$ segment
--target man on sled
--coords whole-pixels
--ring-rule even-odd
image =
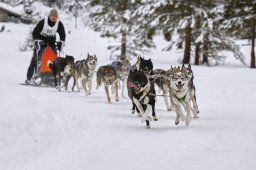
[[[31,83],[31,79],[37,79],[33,76],[37,76],[41,73],[48,69],[47,63],[43,63],[43,61],[41,61],[41,56],[45,51],[46,53],[45,47],[50,47],[50,52],[52,56],[56,58],[57,54],[57,50],[61,51],[62,47],[66,46],[65,45],[65,40],[66,36],[65,31],[63,24],[58,18],[58,13],[56,9],[52,9],[47,17],[46,17],[39,22],[34,29],[32,35],[35,42],[34,47],[33,57],[32,57],[27,73],[27,78],[25,82],[26,84],[30,84]],[[58,33],[60,38],[60,42],[56,42],[56,33]],[[39,72],[39,74],[37,73],[33,73],[35,72]],[[40,69],[36,67],[38,67],[39,65]]]

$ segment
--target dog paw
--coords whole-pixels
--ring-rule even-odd
[[[118,102],[119,100],[119,98],[114,99]]]
[[[141,123],[144,123],[146,121],[151,121],[151,117],[149,116],[143,115],[141,118]]]
[[[196,119],[199,118],[197,114],[196,116],[192,117]]]
[[[132,110],[131,114],[134,114],[135,112],[135,110]]]
[[[158,118],[155,116],[153,116],[153,119],[154,121],[158,121]]]
[[[172,111],[172,109],[171,108],[167,108],[167,111]]]
[[[178,125],[180,121],[180,118],[176,118],[175,123],[175,125]]]
[[[147,129],[150,129],[150,126],[148,125],[147,124],[145,128]]]
[[[191,116],[187,116],[185,122],[186,126],[189,126],[192,119],[192,117]]]

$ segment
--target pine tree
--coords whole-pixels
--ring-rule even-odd
[[[74,0],[70,2],[67,2],[64,6],[64,8],[67,8],[69,12],[73,13],[72,14],[75,18],[75,28],[77,28],[77,21],[78,17],[81,12],[79,11],[82,11],[83,7],[82,3],[78,0]]]
[[[242,1],[236,0],[228,0],[225,4],[225,14],[224,12],[225,19],[223,22],[223,29],[228,30],[228,33],[235,36],[239,38],[248,38],[251,42],[251,62],[250,66],[251,68],[255,68],[255,49],[254,51],[255,45],[255,40],[256,10],[256,1],[254,0],[246,0]]]
[[[21,18],[21,20],[25,23],[29,24],[33,22],[33,17],[32,13],[33,15],[32,7],[32,3],[35,1],[33,0],[23,0],[19,3],[23,4],[24,8],[24,14]]]
[[[100,32],[101,36],[111,38],[117,41],[116,43],[108,46],[107,48],[111,51],[110,57],[118,56],[116,58],[125,58],[137,55],[142,53],[148,50],[148,48],[152,44],[146,44],[144,40],[140,37],[144,35],[140,33],[138,27],[139,27],[137,15],[133,14],[136,9],[140,6],[142,0],[91,0],[89,4],[90,6],[89,10],[90,26],[96,31]],[[117,52],[121,52],[118,55]]]
[[[184,48],[183,63],[190,63],[191,51],[194,46],[195,48],[195,64],[205,64],[210,65],[209,58],[211,61],[215,60],[217,64],[224,59],[220,52],[224,50],[228,50],[233,52],[235,57],[245,64],[244,60],[244,56],[239,51],[239,47],[235,43],[231,43],[231,39],[227,37],[223,38],[224,34],[220,30],[218,26],[222,17],[224,16],[221,4],[223,4],[223,0],[216,0],[214,1],[210,0],[202,1],[196,0],[188,1],[172,0],[174,1],[164,0],[152,0],[146,5],[142,8],[150,14],[154,19],[148,20],[150,26],[157,32],[161,31],[169,44],[164,50],[170,50],[175,46],[178,48]],[[146,12],[143,17],[148,16]]]

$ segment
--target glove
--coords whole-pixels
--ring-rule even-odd
[[[58,41],[56,45],[58,50],[61,51],[62,49],[63,44],[60,40],[59,43]]]
[[[60,51],[62,51],[62,48],[65,47],[65,41],[58,41],[56,44],[57,49]]]

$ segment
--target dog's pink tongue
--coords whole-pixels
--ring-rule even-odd
[[[179,89],[183,88],[182,87],[181,85],[177,85],[176,83],[176,87]]]
[[[132,82],[128,82],[128,86],[130,87],[134,87],[134,84]]]

